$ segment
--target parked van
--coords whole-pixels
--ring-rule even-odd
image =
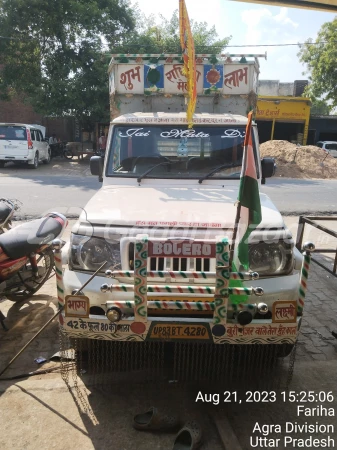
[[[320,141],[316,143],[316,147],[317,146],[323,149],[336,159],[337,157],[337,142],[335,141]]]
[[[18,162],[25,162],[35,169],[37,169],[40,161],[47,164],[51,161],[51,151],[49,145],[45,140],[40,126],[31,125],[16,123],[0,123],[0,167],[4,167],[5,163],[9,161]]]

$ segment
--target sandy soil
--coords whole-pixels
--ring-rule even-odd
[[[298,146],[287,141],[281,140],[275,140],[273,141],[268,141],[260,145],[260,149],[261,157],[272,157],[276,159],[277,168],[275,176],[291,178],[324,179],[333,179],[337,178],[337,160],[320,148],[315,146]]]

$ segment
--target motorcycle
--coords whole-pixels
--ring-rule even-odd
[[[47,214],[41,218],[27,222],[0,234],[0,298],[5,297],[13,302],[26,300],[39,290],[49,278],[54,268],[54,255],[51,247],[52,241],[56,238],[61,236],[67,224],[67,219],[60,213],[55,212]],[[0,218],[0,224],[8,224],[14,212],[8,208],[7,222],[4,218],[3,208]],[[5,316],[0,312],[0,323],[6,331],[6,327],[3,322]]]
[[[18,200],[13,201],[13,200],[2,198],[0,198],[0,235],[6,231],[7,230],[11,229],[12,224],[11,220],[14,214],[19,208],[19,204]]]
[[[61,157],[63,157],[67,159],[72,159],[74,155],[71,149],[68,147],[66,142],[60,142],[56,144],[50,144],[52,158],[60,156]]]

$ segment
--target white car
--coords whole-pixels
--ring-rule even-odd
[[[337,142],[335,141],[320,141],[316,143],[316,147],[317,146],[323,149],[329,153],[329,154],[335,158],[337,158]]]
[[[5,163],[9,161],[18,162],[27,162],[32,168],[37,169],[40,161],[47,164],[51,161],[51,150],[43,135],[43,133],[40,126],[31,125],[16,123],[0,123],[0,167],[4,167]]]

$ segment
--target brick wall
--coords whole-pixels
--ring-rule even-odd
[[[46,127],[46,136],[50,137],[54,132],[57,137],[63,141],[75,141],[75,122],[73,117],[44,117],[34,111],[31,105],[25,103],[19,97],[7,102],[0,101],[0,122],[13,123],[38,124]]]
[[[30,105],[25,103],[18,98],[16,98],[8,102],[0,101],[0,122],[15,123],[13,122],[19,123],[38,124],[42,125],[42,115],[36,113]]]

